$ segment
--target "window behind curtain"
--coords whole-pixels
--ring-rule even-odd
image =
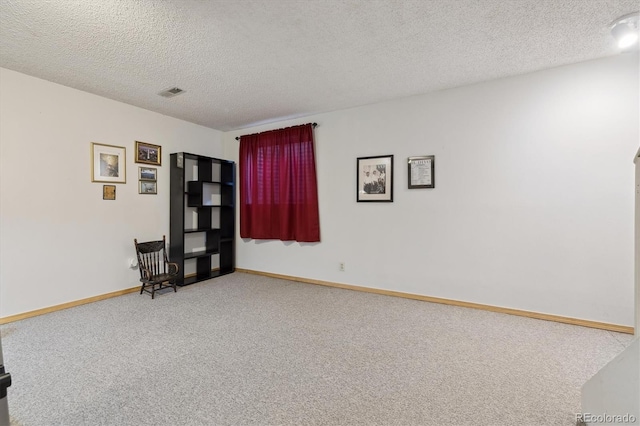
[[[240,234],[242,238],[293,240],[301,242],[320,242],[319,217],[313,135],[313,128],[311,124],[307,124],[240,137]]]

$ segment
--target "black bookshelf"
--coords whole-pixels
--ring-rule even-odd
[[[231,161],[187,153],[171,153],[170,210],[170,240],[169,251],[171,261],[177,263],[180,269],[177,284],[182,286],[224,275],[235,271],[235,163]]]

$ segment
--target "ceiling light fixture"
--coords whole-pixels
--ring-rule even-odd
[[[612,35],[616,40],[620,49],[627,50],[634,45],[637,45],[638,39],[638,34],[639,12],[633,12],[620,17],[611,24],[611,31]]]

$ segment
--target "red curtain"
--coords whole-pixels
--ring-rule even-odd
[[[320,242],[320,235],[316,173],[312,124],[296,126],[240,137],[240,234],[242,238],[293,240],[301,242]]]

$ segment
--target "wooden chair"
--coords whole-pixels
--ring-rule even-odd
[[[156,291],[166,288],[171,287],[177,292],[176,282],[176,278],[178,274],[178,264],[169,262],[166,247],[166,239],[163,234],[163,239],[158,241],[151,241],[138,243],[136,238],[134,241],[141,278],[139,279],[142,283],[140,294],[144,292],[150,293],[153,299]]]

